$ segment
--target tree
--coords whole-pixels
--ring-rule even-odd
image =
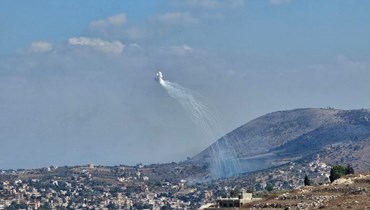
[[[349,164],[348,164],[346,168],[345,174],[346,172],[347,176],[349,174],[354,174],[354,170],[352,166]]]
[[[265,188],[265,190],[267,190],[269,192],[273,191],[274,189],[273,185],[270,183],[268,183]]]
[[[329,178],[331,182],[336,181],[334,180],[338,179],[343,176],[346,175],[346,167],[344,167],[340,165],[336,165],[332,167],[330,171],[330,175]]]
[[[333,166],[330,172],[330,174],[329,178],[331,182],[332,182],[337,179],[345,175],[354,174],[354,170],[352,166],[349,163],[346,167],[339,165]]]
[[[308,176],[309,175],[305,175],[304,180],[304,185],[306,186],[310,186],[311,185],[311,181]]]

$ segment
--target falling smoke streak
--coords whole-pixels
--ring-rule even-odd
[[[159,82],[164,88],[170,96],[178,101],[188,114],[193,122],[203,131],[207,138],[211,140],[215,140],[216,138],[215,132],[220,132],[221,130],[219,124],[215,115],[211,112],[209,108],[195,98],[191,91],[175,83],[164,80],[160,76]],[[213,160],[211,163],[213,171],[213,175],[217,178],[222,177],[227,177],[237,175],[240,169],[240,164],[237,158],[237,155],[234,149],[233,149],[227,136],[223,136],[223,143],[218,142],[211,144],[211,155]]]

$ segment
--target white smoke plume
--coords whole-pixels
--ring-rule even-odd
[[[175,83],[162,79],[162,73],[158,72],[157,76],[158,80],[161,85],[167,92],[170,96],[178,101],[184,109],[194,123],[203,131],[205,135],[210,141],[214,141],[218,138],[215,134],[221,130],[217,119],[213,112],[197,98],[196,99],[197,94],[192,91],[181,86]],[[215,178],[237,175],[240,168],[240,165],[236,155],[235,151],[230,143],[226,137],[224,137],[224,143],[220,144],[216,143],[211,145],[212,158],[211,163],[213,175]]]

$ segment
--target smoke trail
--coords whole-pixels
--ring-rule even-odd
[[[203,104],[200,100],[195,97],[196,94],[192,93],[192,91],[181,86],[175,83],[170,82],[162,79],[161,75],[158,80],[158,81],[171,97],[177,100],[188,114],[193,122],[203,131],[206,137],[213,141],[216,139],[215,133],[221,131],[219,124],[215,115],[211,112],[209,108]],[[240,165],[236,154],[234,149],[230,143],[228,138],[225,136],[223,139],[223,143],[214,143],[210,145],[212,159],[210,163],[212,167],[212,172],[215,178],[232,176],[238,174],[240,169]]]

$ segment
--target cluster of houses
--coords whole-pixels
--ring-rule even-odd
[[[273,190],[298,188],[304,185],[303,178],[306,174],[317,183],[322,182],[328,182],[330,167],[318,158],[307,164],[296,164],[292,162],[286,166],[259,172],[253,175],[193,184],[189,184],[187,180],[179,176],[175,178],[167,169],[173,166],[168,164],[168,168],[136,166],[105,167],[101,166],[97,167],[91,164],[77,167],[50,167],[41,169],[0,171],[0,210],[9,207],[17,209],[55,209],[62,208],[87,209],[195,209],[201,206],[208,209],[229,207],[238,207],[253,200],[250,193],[241,193],[238,198],[223,197],[233,189],[252,189],[256,191],[267,190],[269,185]],[[178,167],[173,167],[173,173],[181,174],[183,170]]]
[[[177,182],[171,182],[163,180],[155,181],[151,181],[150,177],[142,171],[146,171],[140,167],[134,167],[126,169],[120,167],[121,173],[112,173],[111,170],[103,167],[99,168],[89,165],[89,166],[67,169],[48,168],[40,170],[25,170],[6,172],[4,170],[0,176],[0,209],[4,209],[8,207],[14,207],[17,209],[55,209],[62,208],[85,209],[190,209],[194,209],[202,203],[203,193],[198,192],[196,188],[187,187],[186,180],[180,180]]]
[[[273,186],[271,187],[276,190],[289,189],[295,189],[304,186],[304,176],[307,175],[313,183],[319,184],[322,183],[329,183],[330,181],[329,179],[331,166],[327,165],[325,162],[321,161],[318,155],[314,160],[306,164],[298,164],[291,162],[284,167],[280,167],[276,169],[272,169],[265,172],[256,177],[256,182],[260,189],[265,189],[269,184]]]

